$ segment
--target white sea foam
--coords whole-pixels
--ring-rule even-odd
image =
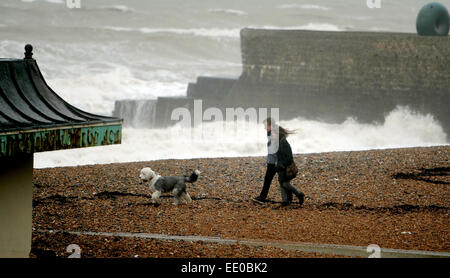
[[[309,23],[305,25],[293,26],[269,26],[255,27],[258,28],[266,29],[283,30],[307,30],[328,31],[343,31],[346,29],[342,28],[341,28],[336,25],[327,23]]]
[[[330,8],[328,7],[312,4],[282,4],[284,5],[279,5],[278,8],[283,9],[290,9],[294,8],[303,9],[308,9],[325,10],[330,10]]]
[[[176,82],[176,77],[167,78],[165,82],[163,76],[169,76],[173,73],[162,70],[154,71],[148,81],[142,80],[134,76],[127,67],[118,67],[108,72],[104,73],[82,75],[71,78],[56,78],[47,80],[49,86],[59,94],[64,99],[73,105],[79,108],[93,113],[105,115],[110,115],[114,108],[114,101],[124,99],[155,99],[159,96],[178,96],[186,94],[187,82]]]
[[[118,12],[131,13],[135,12],[136,10],[125,5],[113,5],[111,6],[101,6],[100,9],[109,10]]]
[[[145,27],[141,28],[134,28],[115,26],[105,26],[101,29],[116,31],[121,32],[138,32],[146,34],[159,34],[164,33],[182,35],[190,35],[206,37],[218,37],[239,38],[240,34],[241,28],[234,28],[230,29],[224,28],[191,28],[187,29],[173,28],[149,28]],[[345,30],[335,25],[327,23],[309,23],[305,25],[293,26],[273,26],[267,25],[261,26],[253,25],[247,26],[248,28],[261,29],[296,30],[310,30],[333,31],[341,31]]]
[[[248,15],[248,13],[244,11],[240,10],[228,9],[209,9],[208,12],[213,13],[221,13],[233,15],[243,16]]]
[[[267,153],[265,131],[262,124],[240,122],[236,123],[211,122],[205,123],[200,127],[184,129],[177,125],[164,129],[144,129],[124,128],[122,132],[122,144],[109,146],[48,152],[35,154],[35,168],[92,164],[156,160],[161,159],[177,159],[211,157],[263,156]],[[445,133],[439,123],[430,115],[423,115],[415,113],[404,107],[398,107],[386,116],[384,123],[374,124],[362,124],[351,118],[340,124],[329,124],[311,120],[297,119],[279,122],[283,126],[290,129],[296,129],[297,133],[292,135],[288,138],[294,153],[304,153],[359,150],[422,146],[445,145],[447,141]]]
[[[138,28],[120,27],[110,26],[104,26],[103,29],[115,31],[126,32],[138,32],[146,34],[152,34],[165,33],[181,35],[190,35],[208,37],[225,37],[238,38],[240,30],[239,28],[230,29],[224,28],[189,28],[185,29],[179,28],[148,28],[146,27]]]
[[[332,24],[324,23],[310,23],[306,25],[304,25],[299,27],[299,29],[305,30],[309,30],[328,31],[344,31],[345,29]]]
[[[22,0],[20,1],[24,3],[41,2],[45,2],[53,4],[65,4],[68,2],[65,0]]]

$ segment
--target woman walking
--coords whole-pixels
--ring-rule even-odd
[[[292,200],[292,194],[294,193],[299,200],[300,205],[302,205],[304,201],[304,194],[291,185],[289,179],[286,174],[286,169],[293,161],[293,156],[291,148],[286,138],[294,132],[285,129],[278,125],[269,117],[264,121],[267,132],[268,142],[268,146],[267,167],[262,190],[259,196],[252,199],[258,202],[264,202],[266,198],[275,173],[278,173],[278,178],[280,186],[282,201],[282,206],[286,206],[290,204]]]

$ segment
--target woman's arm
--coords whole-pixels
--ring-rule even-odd
[[[278,167],[285,168],[292,163],[293,159],[293,156],[292,151],[290,145],[285,138],[280,141],[279,148],[277,155],[278,159],[277,164]]]

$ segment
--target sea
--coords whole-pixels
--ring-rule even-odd
[[[416,33],[415,23],[418,12],[430,0],[197,0],[0,0],[0,58],[22,58],[25,44],[32,43],[34,56],[49,86],[68,102],[81,109],[95,114],[112,115],[116,100],[150,100],[162,96],[185,96],[189,82],[195,82],[198,76],[238,78],[242,70],[240,47],[240,29],[247,28],[322,30],[339,32],[345,31],[395,32]],[[122,132],[122,144],[117,145],[38,153],[34,154],[34,168],[40,168],[154,160],[223,157],[263,156],[267,153],[265,129],[261,123],[239,123],[223,132],[224,122],[211,122],[187,131],[176,125],[168,128],[148,128],[138,122],[131,126],[124,126]],[[382,122],[360,123],[355,117],[338,124],[333,124],[300,118],[279,122],[283,126],[297,131],[289,138],[294,154],[309,153],[442,145],[448,144],[448,139],[439,122],[430,114],[420,114],[407,107],[395,107]],[[450,0],[440,0],[445,6],[450,7]],[[246,134],[239,134],[239,130],[245,130]]]

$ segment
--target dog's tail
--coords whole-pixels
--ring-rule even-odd
[[[201,172],[199,170],[195,170],[189,177],[187,176],[185,176],[185,181],[187,182],[194,183],[198,178]]]

